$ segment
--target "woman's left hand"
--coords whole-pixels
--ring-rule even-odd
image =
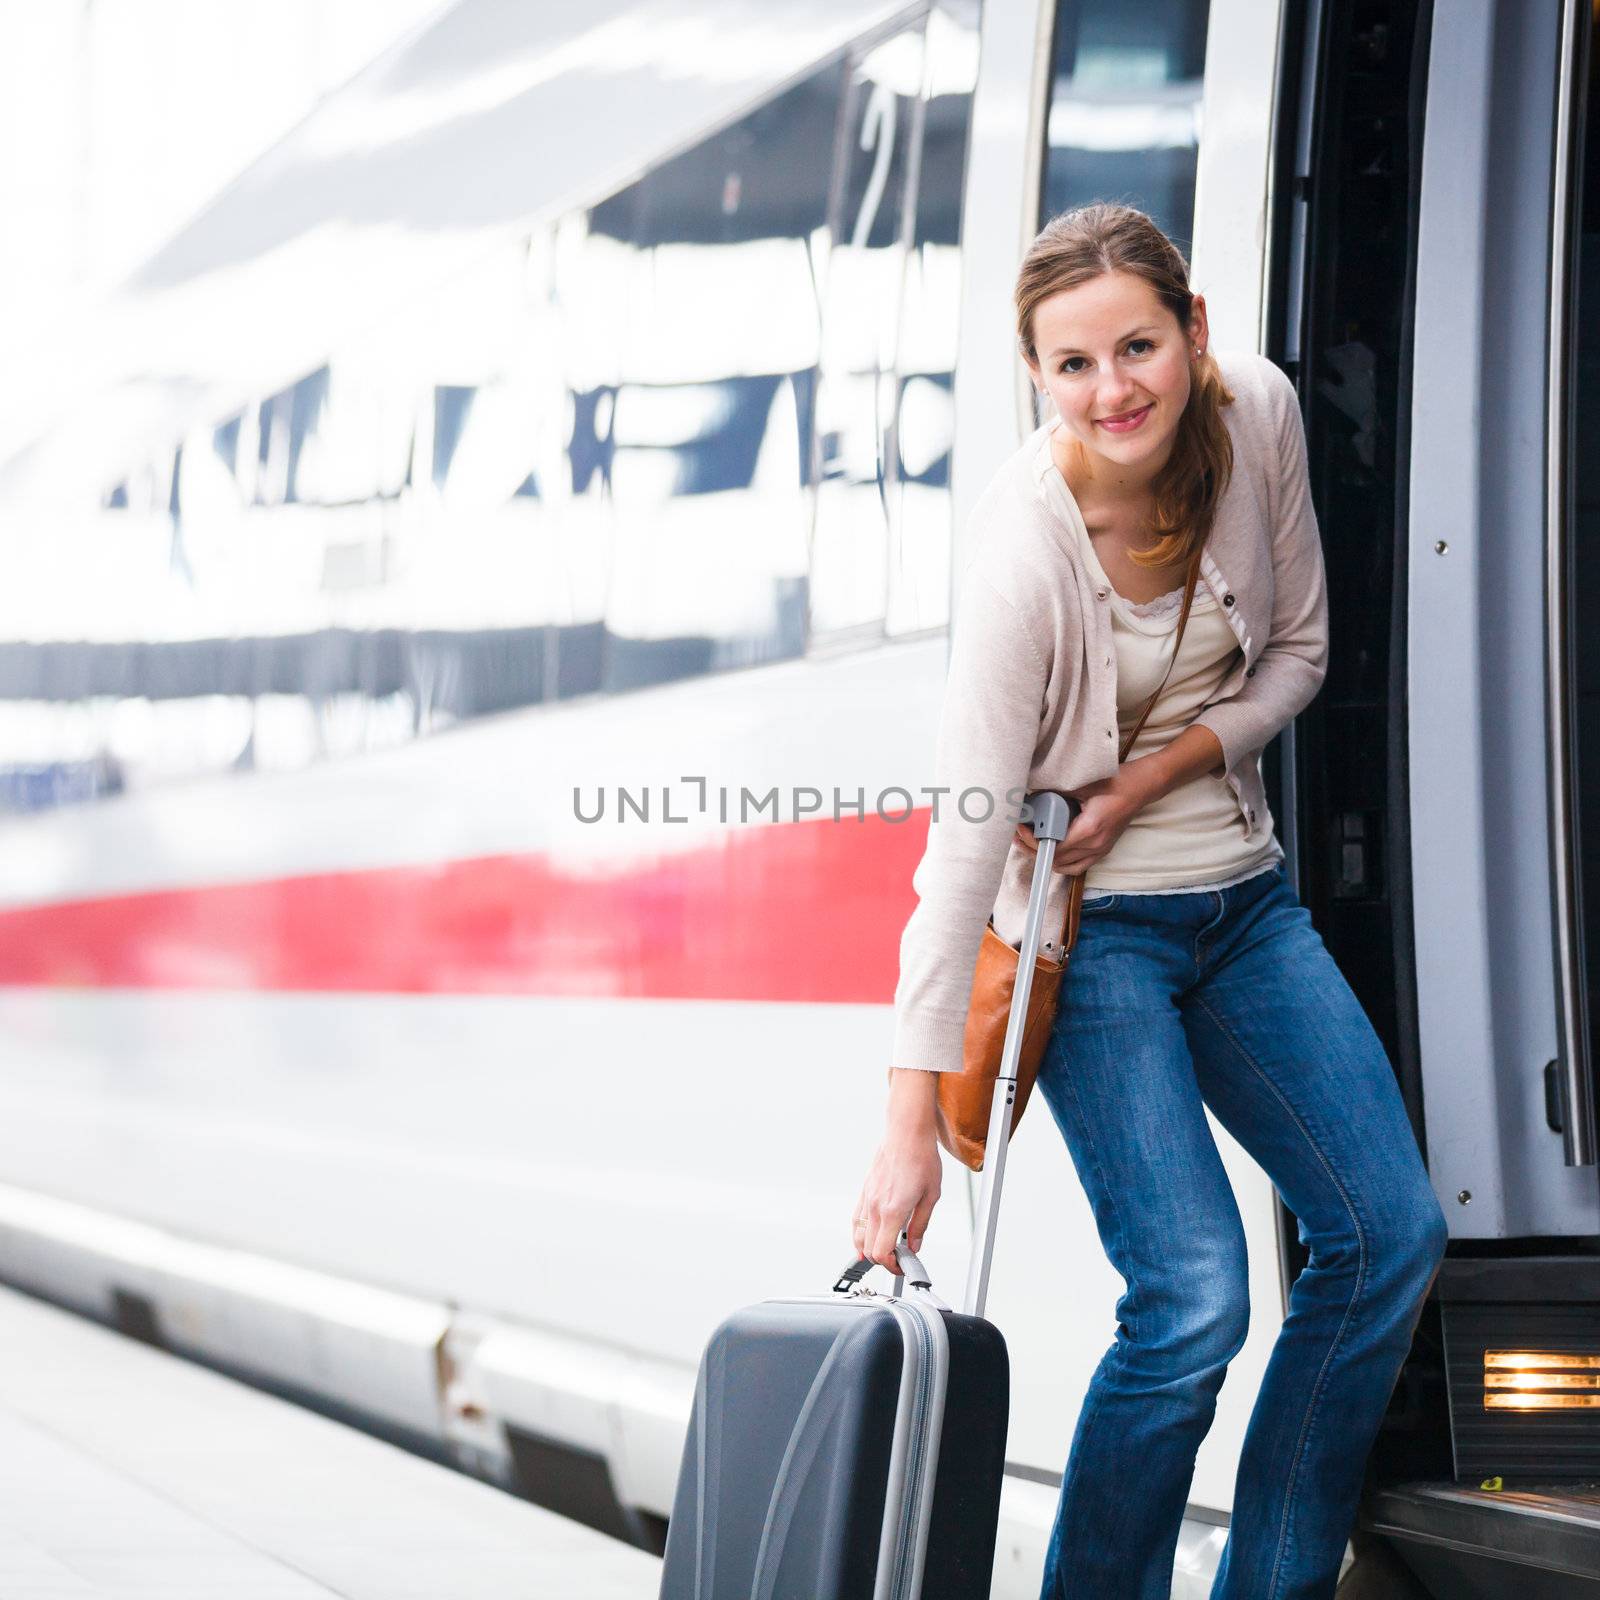
[[[1123,762],[1111,778],[1087,785],[1072,793],[1082,807],[1071,823],[1064,839],[1057,846],[1052,870],[1066,874],[1080,873],[1109,852],[1131,820],[1151,800],[1151,792],[1135,762]],[[1014,837],[1031,852],[1038,848],[1030,823],[1019,823]]]

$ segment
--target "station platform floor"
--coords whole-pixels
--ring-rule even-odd
[[[14,1291],[0,1288],[0,1596],[5,1600],[483,1600],[656,1600],[660,1579],[659,1559],[452,1470]]]

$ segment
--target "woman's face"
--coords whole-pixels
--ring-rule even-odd
[[[1053,400],[1066,432],[1102,460],[1133,471],[1144,482],[1166,462],[1189,394],[1195,352],[1206,349],[1207,331],[1203,298],[1195,295],[1189,329],[1184,331],[1145,279],[1125,272],[1112,272],[1047,297],[1035,311],[1033,330],[1037,361],[1028,363],[1035,382]]]

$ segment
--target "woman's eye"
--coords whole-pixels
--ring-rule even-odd
[[[1081,369],[1072,364],[1087,359],[1079,356],[1073,356],[1065,359],[1062,363],[1059,370],[1065,375],[1076,375]],[[1126,348],[1131,353],[1141,353],[1135,351],[1135,346],[1141,346],[1150,349],[1154,349],[1154,341],[1144,338],[1138,338],[1129,341]]]

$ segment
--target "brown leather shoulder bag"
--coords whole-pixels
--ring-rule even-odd
[[[995,1083],[998,1076],[1020,953],[996,932],[991,914],[980,943],[965,1028],[962,1070],[938,1073],[936,1132],[941,1145],[973,1171],[982,1169]],[[1028,999],[1027,1020],[1019,1058],[1012,1126],[1013,1130],[1025,1109],[1054,1019],[1061,980],[1077,935],[1085,873],[1072,874],[1058,956],[1038,954]],[[1118,760],[1124,760],[1165,686],[1180,647],[1198,577],[1202,545],[1191,558],[1171,656],[1165,674],[1121,746]]]

